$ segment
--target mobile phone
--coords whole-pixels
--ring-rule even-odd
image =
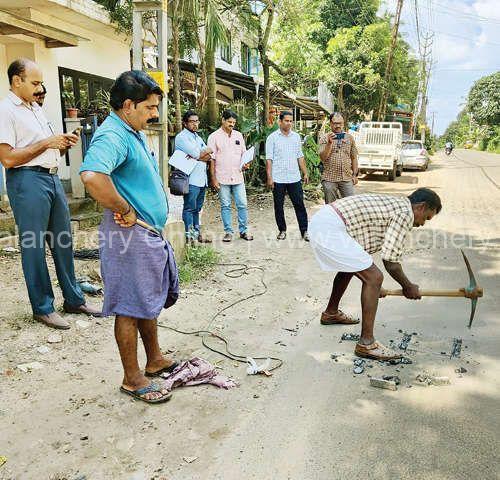
[[[80,136],[81,132],[83,128],[84,127],[80,126],[76,128],[71,132],[73,135]]]

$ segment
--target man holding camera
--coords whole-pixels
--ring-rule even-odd
[[[322,185],[326,204],[331,203],[340,198],[355,195],[354,187],[358,182],[358,169],[357,150],[353,136],[344,131],[344,119],[340,113],[332,113],[330,117],[331,132],[320,137],[320,158],[324,167],[322,175]]]

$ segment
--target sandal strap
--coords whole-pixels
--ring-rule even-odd
[[[135,391],[136,394],[142,397],[143,396],[149,393],[161,392],[161,386],[155,383],[152,383],[147,386],[142,388]]]
[[[327,317],[331,318],[335,318],[341,320],[356,321],[357,319],[347,314],[340,310],[338,310],[337,313],[334,314],[324,313]]]

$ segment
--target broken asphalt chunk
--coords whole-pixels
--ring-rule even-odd
[[[399,344],[399,349],[407,351],[406,350],[411,340],[412,336],[412,335],[405,333],[403,336],[403,337]]]
[[[345,333],[343,334],[342,335],[341,340],[355,341],[359,341],[360,337],[360,335],[358,334],[349,333]]]
[[[450,358],[453,357],[460,357],[462,346],[462,339],[460,338],[454,338],[451,351]]]
[[[450,385],[450,381],[449,377],[443,376],[431,375],[425,372],[417,375],[416,380],[420,385],[429,386],[431,385],[436,386]]]
[[[397,389],[396,382],[392,380],[385,380],[382,378],[377,378],[373,377],[371,378],[370,379],[370,385],[374,387],[396,391]]]
[[[400,377],[392,375],[385,375],[381,378],[384,380],[389,381],[394,381],[396,385],[400,385],[401,383]]]

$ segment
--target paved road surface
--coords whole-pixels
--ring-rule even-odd
[[[284,340],[288,345],[286,367],[277,373],[272,387],[258,399],[244,404],[252,412],[240,415],[238,425],[231,425],[231,433],[210,456],[199,461],[194,478],[215,479],[323,480],[364,478],[386,480],[406,479],[443,480],[500,478],[498,454],[500,428],[499,409],[499,319],[500,297],[498,293],[500,265],[500,156],[461,150],[451,157],[437,156],[428,172],[420,173],[405,172],[396,183],[372,180],[361,182],[365,191],[407,193],[420,186],[431,186],[442,196],[444,211],[428,226],[436,233],[434,245],[425,237],[404,262],[413,280],[423,286],[433,288],[454,288],[466,284],[467,276],[457,247],[464,247],[479,280],[485,288],[485,298],[481,301],[472,330],[465,329],[469,311],[468,301],[458,299],[426,299],[416,303],[396,298],[385,299],[380,306],[377,326],[378,336],[384,341],[402,338],[398,330],[418,333],[413,345],[418,351],[410,355],[416,363],[397,372],[405,384],[396,392],[371,389],[365,376],[355,378],[351,373],[352,343],[338,343],[343,327],[320,327],[317,317],[295,337]],[[307,293],[326,299],[330,277],[298,264],[283,273],[298,285],[291,295],[278,295],[279,287],[272,288],[275,293],[273,312],[294,304],[294,294]],[[415,374],[425,369],[448,375],[453,383],[447,387],[407,387]],[[451,360],[439,352],[449,352],[454,337],[464,338],[463,358]],[[359,313],[357,284],[347,298],[347,310]],[[331,362],[330,353],[346,353],[339,363]],[[459,365],[469,370],[460,379],[454,371]],[[374,371],[392,372],[395,368],[373,367]],[[300,314],[292,315],[299,321]]]

